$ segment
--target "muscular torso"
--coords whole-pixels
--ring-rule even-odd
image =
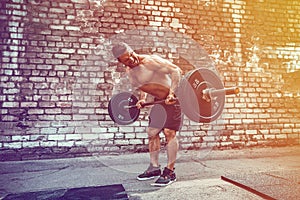
[[[156,57],[154,56],[148,56],[143,59],[142,63],[138,66],[129,70],[129,77],[131,82],[133,86],[139,88],[139,89],[160,99],[162,99],[166,98],[169,93],[170,86],[171,84],[171,80],[169,74],[165,72],[163,68],[164,68],[160,62],[156,62]]]

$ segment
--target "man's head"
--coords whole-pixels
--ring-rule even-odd
[[[123,42],[120,43],[116,45],[112,48],[112,52],[115,58],[117,58],[119,62],[123,63],[123,64],[132,68],[137,66],[140,64],[139,59],[137,55],[132,49],[129,45]]]
[[[115,58],[117,58],[117,59],[122,55],[127,52],[131,53],[132,52],[133,52],[132,48],[127,44],[123,42],[122,42],[120,43],[119,43],[112,48],[112,52]]]

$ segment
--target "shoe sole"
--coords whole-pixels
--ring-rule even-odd
[[[142,181],[150,180],[156,178],[160,176],[158,175],[159,176],[155,176],[147,178],[141,178],[137,177],[137,180]]]
[[[152,183],[151,186],[162,187],[168,186],[169,185],[175,182],[176,180],[176,179],[172,181],[170,181],[170,182],[166,184],[158,183]]]

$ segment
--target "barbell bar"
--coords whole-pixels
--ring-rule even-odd
[[[153,105],[158,104],[165,102],[165,99],[161,100],[160,100],[149,102],[148,102],[141,104],[141,107],[145,107]],[[124,106],[124,109],[128,109],[137,107],[137,105],[129,105],[131,106],[127,105],[129,106]],[[176,100],[178,99],[173,99]]]
[[[239,88],[237,87],[232,87],[230,88],[218,89],[208,88],[202,91],[203,95],[202,99],[203,98],[208,101],[215,96],[216,96],[225,92],[226,95],[231,95],[240,93],[239,92]],[[160,100],[149,102],[148,102],[141,104],[142,109],[144,107],[145,107],[157,104],[160,104],[165,102],[165,99],[161,100]],[[137,107],[137,105],[128,105],[123,107],[125,108],[123,109],[128,109]],[[178,99],[179,98],[175,98],[174,101],[177,101]]]

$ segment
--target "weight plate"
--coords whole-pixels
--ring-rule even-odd
[[[113,95],[109,102],[108,109],[109,115],[112,120],[116,123],[120,125],[127,125],[132,123],[136,121],[139,116],[141,110],[135,107],[129,108],[125,108],[125,106],[130,106],[135,105],[138,101],[137,97],[132,94],[128,92],[121,92],[121,93]]]
[[[190,120],[197,122],[202,122],[207,123],[216,120],[222,113],[224,107],[225,101],[225,92],[222,92],[215,96],[210,99],[208,102],[207,99],[203,98],[203,90],[208,89],[224,89],[223,83],[219,77],[212,71],[208,69],[204,68],[199,68],[201,69],[196,69],[186,74],[186,75],[180,82],[177,95],[179,99],[183,112]]]

